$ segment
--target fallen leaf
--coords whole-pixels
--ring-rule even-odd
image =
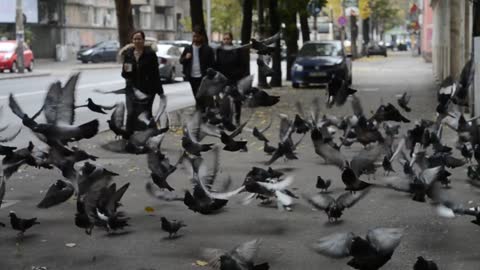
[[[155,211],[154,208],[153,208],[149,206],[147,206],[146,208],[145,206],[145,211],[148,213],[153,213]]]
[[[71,248],[76,246],[76,244],[74,243],[68,243],[66,244],[64,245]]]
[[[208,265],[208,262],[200,260],[196,260],[196,265],[200,266],[204,266]]]

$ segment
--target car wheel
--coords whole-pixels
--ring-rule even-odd
[[[17,63],[15,60],[12,65],[12,68],[10,70],[11,73],[15,73],[18,72],[18,68]]]
[[[101,61],[101,60],[100,56],[93,56],[91,61],[94,63],[100,63]]]
[[[300,87],[299,83],[292,83],[292,87],[295,88],[299,88]]]
[[[2,69],[1,68],[0,73],[3,73],[5,71]]]
[[[34,62],[33,59],[30,63],[30,64],[27,68],[28,71],[31,72],[33,71],[34,66]]]
[[[83,64],[87,64],[89,62],[86,60],[81,60],[81,61]]]

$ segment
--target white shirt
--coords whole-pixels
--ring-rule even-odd
[[[193,50],[192,52],[193,56],[192,54],[193,61],[192,64],[191,77],[197,78],[201,78],[202,77],[200,65],[199,50],[200,46],[192,45]]]

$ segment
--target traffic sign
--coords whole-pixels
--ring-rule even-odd
[[[338,24],[341,26],[345,26],[347,23],[347,18],[344,16],[340,16],[338,19]]]
[[[307,6],[307,9],[312,16],[318,16],[321,10],[321,8],[318,0],[310,0],[310,1]]]

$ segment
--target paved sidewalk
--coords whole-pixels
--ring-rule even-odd
[[[479,228],[462,217],[452,220],[439,218],[428,203],[413,202],[407,195],[390,190],[380,188],[373,190],[355,206],[345,211],[341,222],[334,224],[328,223],[324,212],[315,211],[302,199],[296,200],[292,212],[278,212],[274,206],[260,206],[255,202],[246,206],[239,203],[243,195],[232,199],[221,213],[206,216],[191,212],[182,202],[162,202],[146,196],[144,185],[150,178],[145,155],[126,155],[107,152],[99,146],[113,139],[111,132],[104,132],[90,140],[80,142],[79,147],[99,157],[98,163],[120,174],[115,180],[118,186],[128,182],[132,183],[122,200],[122,209],[130,217],[132,225],[125,234],[110,236],[96,229],[90,237],[74,225],[75,201],[71,200],[52,209],[40,210],[35,207],[50,184],[60,176],[57,170],[48,171],[31,168],[24,169],[9,180],[6,200],[18,200],[15,204],[0,210],[0,221],[8,224],[8,210],[14,210],[23,217],[37,216],[41,224],[27,232],[23,243],[17,243],[14,231],[9,228],[0,228],[0,255],[0,269],[29,269],[33,266],[45,266],[47,270],[113,269],[126,270],[149,270],[172,269],[178,270],[211,269],[194,264],[201,258],[200,251],[206,247],[229,250],[240,243],[256,238],[263,240],[257,262],[270,262],[271,269],[282,270],[306,269],[351,270],[346,264],[347,259],[333,260],[317,254],[308,247],[318,238],[334,233],[350,231],[362,236],[372,227],[405,227],[405,236],[390,260],[382,269],[395,270],[411,270],[418,255],[435,260],[441,269],[464,270],[478,270],[480,255],[478,240]],[[367,62],[360,62],[354,65],[354,85],[367,115],[382,102],[396,104],[396,95],[408,90],[412,96],[410,113],[401,112],[413,122],[402,126],[402,132],[412,127],[414,120],[421,118],[433,119],[436,93],[430,65],[417,58],[411,58],[399,55],[387,59],[373,57]],[[331,195],[336,197],[344,191],[339,169],[324,165],[322,159],[315,155],[309,133],[298,148],[298,160],[285,162],[281,159],[273,164],[273,169],[284,169],[296,179],[292,186],[295,194],[314,193],[316,175],[332,180]],[[325,91],[317,88],[295,89],[285,86],[269,90],[269,94],[281,96],[280,102],[273,108],[263,108],[253,111],[244,109],[245,117],[253,113],[248,127],[264,127],[273,116],[274,122],[266,135],[275,145],[278,140],[279,112],[293,117],[296,113],[295,102],[300,101],[308,113],[312,99],[319,97],[325,105]],[[265,167],[263,163],[270,158],[262,152],[262,144],[245,132],[239,136],[248,141],[248,152],[233,153],[221,151],[219,180],[232,176],[232,188],[239,187],[251,166]],[[466,182],[464,168],[452,170],[452,194],[466,202],[479,197]],[[181,131],[173,128],[165,138],[161,149],[173,162],[179,155]],[[169,241],[160,227],[160,216],[184,221],[188,226],[179,232],[181,237]],[[180,195],[191,186],[187,170],[179,169],[167,179]],[[341,116],[352,113],[349,101],[344,107],[328,109],[323,105],[320,112]],[[344,150],[349,159],[362,148],[356,144]],[[445,130],[445,142],[452,146],[453,133]],[[206,141],[222,146],[218,140],[211,139]],[[67,248],[66,243],[75,243],[75,247]],[[401,171],[400,165],[394,163],[395,170]],[[147,206],[153,208],[153,212],[144,210]],[[376,176],[381,177],[381,169]]]

